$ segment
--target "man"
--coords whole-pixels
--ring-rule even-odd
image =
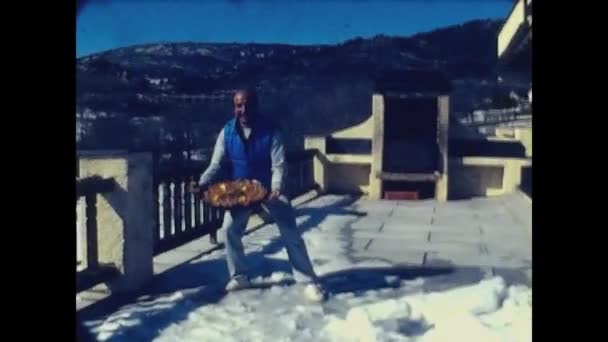
[[[278,130],[269,122],[258,114],[257,96],[253,90],[237,90],[233,96],[234,113],[235,117],[228,122],[221,131],[217,139],[210,164],[199,180],[199,188],[204,191],[215,181],[224,167],[229,167],[229,179],[254,179],[260,181],[270,192],[267,198],[262,204],[274,218],[286,247],[296,282],[305,283],[305,294],[310,300],[319,301],[323,299],[324,294],[309,258],[305,244],[296,226],[294,210],[283,191],[285,168],[284,149]],[[227,292],[249,287],[250,283],[247,275],[248,271],[242,243],[242,238],[252,209],[239,207],[226,211],[222,227],[225,232],[225,241],[228,269],[231,278],[226,287]]]

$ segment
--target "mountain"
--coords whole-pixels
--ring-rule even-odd
[[[231,117],[231,93],[240,86],[255,86],[259,93],[261,110],[290,133],[286,142],[294,149],[302,145],[302,134],[323,134],[354,125],[366,119],[371,114],[371,96],[374,77],[387,71],[413,69],[441,70],[451,80],[454,88],[452,102],[454,112],[465,112],[478,108],[495,89],[496,39],[501,22],[494,20],[479,20],[405,37],[392,37],[381,35],[370,38],[357,38],[335,45],[296,46],[281,44],[162,43],[133,46],[107,51],[77,59],[77,139],[79,148],[115,148],[126,147],[147,148],[158,145],[178,147],[187,144],[200,147],[212,146],[217,133],[225,121]]]

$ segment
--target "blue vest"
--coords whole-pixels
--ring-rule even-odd
[[[268,122],[258,117],[255,122],[248,140],[244,141],[239,134],[237,128],[238,124],[235,119],[230,120],[224,127],[224,139],[226,155],[231,165],[231,180],[246,179],[259,180],[270,192],[272,172],[271,153],[272,141],[274,133],[273,126]]]

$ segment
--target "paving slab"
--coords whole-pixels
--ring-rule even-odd
[[[370,244],[370,249],[362,251],[357,251],[353,253],[352,257],[359,260],[364,259],[381,259],[390,260],[395,263],[399,264],[421,266],[423,265],[424,256],[425,252],[417,250],[404,249],[398,250],[386,250],[372,249]]]
[[[350,223],[350,228],[354,230],[358,230],[379,231],[380,227],[384,225],[386,218],[384,217],[364,217]]]
[[[455,231],[439,230],[441,231],[431,230],[429,233],[429,242],[438,242],[461,243],[474,242],[478,243],[483,241],[483,236],[479,230],[472,229],[468,229],[463,231]]]
[[[408,218],[396,216],[386,217],[384,222],[385,226],[392,225],[400,226],[407,225],[427,225],[431,224],[432,220],[432,215],[422,215],[418,216],[406,217]]]
[[[380,232],[378,231],[365,231],[357,230],[353,232],[353,237],[366,238],[373,238],[381,240],[400,241],[411,243],[412,242],[427,242],[429,233],[426,231],[386,231],[384,230]]]

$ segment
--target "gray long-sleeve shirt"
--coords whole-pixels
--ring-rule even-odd
[[[276,190],[283,191],[283,187],[286,163],[285,165],[285,153],[282,138],[278,130],[275,130],[273,137],[271,148],[272,175],[271,184],[272,190]],[[204,186],[209,185],[216,181],[222,170],[223,165],[227,162],[225,151],[224,134],[224,130],[221,130],[216,141],[210,164],[201,176],[199,180],[199,186]],[[251,133],[251,129],[243,128],[243,133],[247,139]]]

